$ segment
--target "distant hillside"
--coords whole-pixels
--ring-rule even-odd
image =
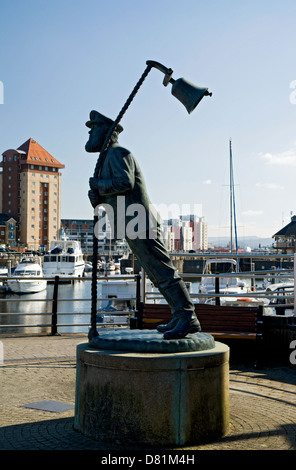
[[[240,248],[244,248],[249,247],[253,249],[255,248],[259,248],[259,244],[262,247],[269,247],[274,243],[274,239],[272,238],[262,238],[254,236],[251,237],[239,237],[238,240],[238,244]],[[227,247],[229,243],[229,238],[225,237],[208,237],[208,242],[213,245],[217,247],[219,246],[222,247]]]

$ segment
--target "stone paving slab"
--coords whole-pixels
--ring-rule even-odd
[[[4,361],[0,366],[0,450],[119,450],[124,448],[115,445],[106,445],[84,437],[73,429],[74,417],[74,409],[56,413],[22,406],[34,402],[50,400],[71,405],[75,405],[76,345],[87,340],[84,334],[65,334],[61,336],[26,336],[0,337],[3,347]],[[218,441],[199,445],[189,450],[296,450],[296,366],[280,365],[255,369],[244,364],[232,364],[230,370],[230,429],[228,435]],[[134,449],[138,449],[136,442]]]

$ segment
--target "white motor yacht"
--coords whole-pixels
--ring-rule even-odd
[[[79,241],[67,239],[63,239],[51,242],[50,251],[44,257],[43,269],[45,277],[53,277],[58,276],[62,278],[71,277],[82,277],[84,272],[85,264],[82,251],[81,246]]]
[[[24,256],[21,260],[14,272],[11,278],[7,280],[7,284],[13,293],[21,294],[36,293],[45,290],[47,286],[47,281],[44,277],[43,270],[42,270],[40,258],[35,256]],[[17,279],[12,279],[15,277]]]

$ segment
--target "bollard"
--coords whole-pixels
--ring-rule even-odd
[[[51,336],[58,335],[60,334],[57,331],[57,310],[58,296],[59,276],[55,276],[54,285],[53,295],[52,314],[52,321],[51,332]]]

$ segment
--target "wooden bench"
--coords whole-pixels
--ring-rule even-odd
[[[263,327],[263,306],[252,307],[242,306],[221,306],[206,304],[195,304],[195,310],[203,332],[211,334],[216,340],[225,339],[253,340],[257,341],[262,339]],[[172,318],[170,307],[165,304],[149,304],[140,303],[136,316],[131,323],[131,328],[144,329],[155,329],[158,325],[168,323]]]

